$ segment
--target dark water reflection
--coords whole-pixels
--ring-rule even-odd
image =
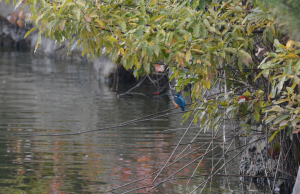
[[[33,133],[54,134],[85,131],[110,126],[174,107],[168,98],[154,99],[136,96],[129,98],[118,98],[108,85],[98,82],[95,75],[91,64],[80,62],[68,62],[35,57],[27,52],[9,52],[1,50],[0,55],[0,193],[108,193],[107,190],[143,177],[157,170],[164,165],[174,147],[170,146],[178,142],[184,130],[188,123],[181,125],[181,114],[170,117],[163,117],[141,123],[137,123],[123,127],[79,135],[51,137],[32,136]],[[213,193],[223,193],[232,190],[236,193],[248,193],[249,183],[244,184],[234,177],[230,178],[228,183],[223,177],[217,177],[212,180],[211,188]],[[175,179],[161,185],[151,193],[188,193],[185,186],[187,179]],[[205,152],[204,148],[186,160],[177,163],[163,172],[159,180],[171,174],[193,158],[200,156]],[[115,191],[113,193],[120,193],[135,188],[153,184],[153,176],[140,182]],[[211,155],[203,159],[197,174],[209,174],[211,166]],[[229,163],[229,170],[231,174],[238,174],[238,161]],[[197,164],[196,163],[179,173],[180,177],[189,176]],[[187,143],[199,130],[194,128],[183,141]],[[205,142],[211,137],[211,133],[201,134],[199,141]],[[190,188],[205,179],[205,176],[191,182]],[[256,193],[265,193],[266,186],[261,186]],[[146,193],[145,188],[131,193]],[[31,136],[16,135],[12,133],[26,133]],[[151,92],[150,88],[143,88],[144,92]],[[221,152],[220,148],[215,153]]]

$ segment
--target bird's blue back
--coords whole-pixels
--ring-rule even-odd
[[[185,108],[185,101],[182,97],[178,96],[176,97],[174,97],[174,101],[177,105],[178,103],[178,106],[180,106],[183,112]]]

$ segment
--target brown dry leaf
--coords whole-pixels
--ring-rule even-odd
[[[16,18],[18,17],[18,14],[15,12],[13,12],[12,15],[13,16]]]
[[[182,70],[184,67],[184,63],[182,59],[179,60],[179,62]]]
[[[173,38],[171,42],[171,44],[173,44],[177,42],[175,38]]]
[[[300,132],[300,125],[296,125],[295,128],[295,129],[292,133],[292,134],[296,134]]]
[[[214,74],[213,73],[209,73],[208,76],[210,83],[214,83]]]
[[[280,123],[279,125],[280,127],[285,125],[289,122],[287,120],[284,120],[281,122]]]
[[[8,17],[7,15],[7,19],[10,23],[14,23],[16,19],[16,18],[10,15]]]
[[[19,17],[20,19],[24,19],[25,18],[25,14],[23,10],[22,9],[19,13]]]
[[[167,49],[165,49],[166,53],[171,53],[171,50]]]
[[[91,21],[90,17],[86,14],[85,13],[84,17],[87,22],[91,22]]]
[[[20,18],[17,22],[17,25],[20,27],[22,27],[22,20]]]
[[[63,21],[59,26],[59,27],[62,32],[65,26],[66,21]]]
[[[253,62],[252,58],[250,56],[249,58],[243,59],[244,64],[245,64],[248,68],[250,63],[251,65]]]

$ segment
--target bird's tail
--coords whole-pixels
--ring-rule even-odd
[[[185,107],[181,107],[181,110],[184,111],[185,109]]]

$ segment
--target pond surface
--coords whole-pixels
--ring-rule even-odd
[[[116,128],[111,128],[77,135],[43,136],[37,135],[55,135],[67,133],[76,133],[108,127],[169,109],[174,107],[169,97],[159,98],[148,98],[141,96],[123,97],[118,98],[109,85],[98,81],[95,75],[92,64],[87,62],[69,62],[37,57],[28,52],[8,51],[0,47],[0,193],[120,193],[148,185],[152,185],[154,176],[150,176],[141,181],[113,191],[108,190],[144,177],[160,169],[166,162],[190,121],[181,124],[183,115],[178,109],[169,111],[177,114],[161,117]],[[205,179],[210,172],[212,162],[216,163],[221,156],[213,157],[211,153],[202,160],[196,173],[197,178],[191,180],[187,186],[188,178],[193,172],[198,163],[194,163],[180,172],[172,180],[165,182],[148,193],[188,193],[188,189],[193,189]],[[240,181],[238,177],[228,177],[216,176],[208,182],[203,193],[208,193],[210,189],[214,193],[268,193],[267,185],[257,185]],[[192,160],[204,154],[206,150],[206,146],[163,171],[156,181],[161,181]],[[189,150],[205,143],[211,138],[211,132],[201,133],[197,140],[198,144],[193,144]],[[227,173],[232,174],[239,174],[239,162],[237,158],[228,164]],[[189,142],[200,130],[194,124],[183,140],[183,143]],[[140,92],[151,94],[152,88],[141,87]],[[148,188],[143,188],[128,193],[146,193]],[[124,91],[134,85],[128,84],[118,86]],[[223,148],[217,148],[213,154],[221,153]],[[186,146],[180,146],[176,155]],[[238,147],[242,142],[236,141]],[[203,188],[199,187],[197,194]]]

